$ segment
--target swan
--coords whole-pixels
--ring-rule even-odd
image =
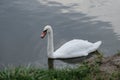
[[[47,49],[48,57],[51,58],[55,59],[58,58],[73,58],[77,57],[86,56],[90,53],[96,51],[99,47],[101,45],[102,41],[98,41],[94,43],[88,42],[87,40],[75,39],[69,41],[64,44],[58,49],[55,51],[54,52],[53,37],[53,30],[51,26],[50,25],[46,25],[48,26],[45,26],[41,34],[41,38],[44,38],[46,34],[48,34],[48,38]]]

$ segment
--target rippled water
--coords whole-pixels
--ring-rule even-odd
[[[119,9],[120,5],[120,1],[118,0],[115,1],[111,0],[86,0],[88,1],[82,0],[30,0],[0,0],[0,65],[18,65],[32,63],[32,64],[36,64],[42,67],[47,67],[47,56],[46,49],[47,41],[45,38],[44,40],[40,39],[40,34],[44,26],[48,24],[52,26],[53,26],[54,32],[54,37],[55,49],[59,48],[61,45],[70,40],[75,38],[88,40],[92,42],[95,42],[102,39],[103,43],[102,45],[99,49],[105,56],[109,56],[114,54],[115,53],[119,50],[120,50],[120,22],[119,24],[120,18],[120,11]],[[54,62],[56,66],[68,65],[68,63],[62,62],[58,60]]]

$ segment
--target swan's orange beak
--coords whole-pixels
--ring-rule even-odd
[[[48,31],[43,31],[41,34],[41,38],[44,38],[46,36],[47,32]]]

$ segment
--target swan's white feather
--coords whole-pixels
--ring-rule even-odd
[[[53,39],[53,31],[51,26],[50,25],[46,25],[48,26],[45,26],[43,31],[45,33],[44,31],[47,31],[48,35],[48,57],[51,58],[72,58],[77,57],[86,56],[90,53],[96,51],[98,49],[102,42],[100,41],[99,41],[95,43],[88,42],[87,40],[74,39],[74,40],[69,41],[63,45],[58,49],[54,52]],[[41,38],[45,37],[43,35],[42,34]]]
[[[90,53],[97,50],[100,45],[101,45],[101,41],[99,41],[95,43],[88,42],[87,40],[74,39],[74,40],[69,41],[63,45],[58,49],[54,52],[52,58],[70,58],[77,57],[86,56]]]

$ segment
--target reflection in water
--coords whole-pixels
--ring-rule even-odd
[[[48,69],[54,69],[54,59],[48,58]]]
[[[85,61],[86,60],[88,60],[92,58],[95,59],[96,57],[97,56],[102,54],[98,51],[96,51],[94,52],[88,54],[90,55],[86,56],[79,57],[73,58],[60,58],[54,59],[48,58],[48,69],[54,69],[55,68],[54,65],[55,67],[54,62],[55,60],[59,60],[66,63],[73,64],[79,64]],[[59,66],[58,68],[60,68]],[[69,67],[70,67],[70,66],[69,65]],[[73,67],[74,67],[74,66],[73,65]]]
[[[112,1],[114,0],[69,0],[71,1],[67,0],[49,0],[41,1],[43,0],[38,0],[40,3],[48,6],[60,6],[62,5],[67,7],[69,8],[62,8],[60,9],[61,13],[70,13],[72,12],[77,13],[81,13],[81,12],[89,15],[90,16],[97,16],[95,20],[94,18],[94,22],[96,20],[107,21],[111,22],[112,26],[113,25],[111,29],[113,29],[113,30],[116,34],[118,37],[119,40],[120,38],[120,26],[119,28],[120,24],[119,22],[120,20],[120,14],[119,16],[120,10],[119,11],[120,4],[120,0]],[[73,18],[77,20],[78,18],[79,17],[75,18],[75,17]]]

